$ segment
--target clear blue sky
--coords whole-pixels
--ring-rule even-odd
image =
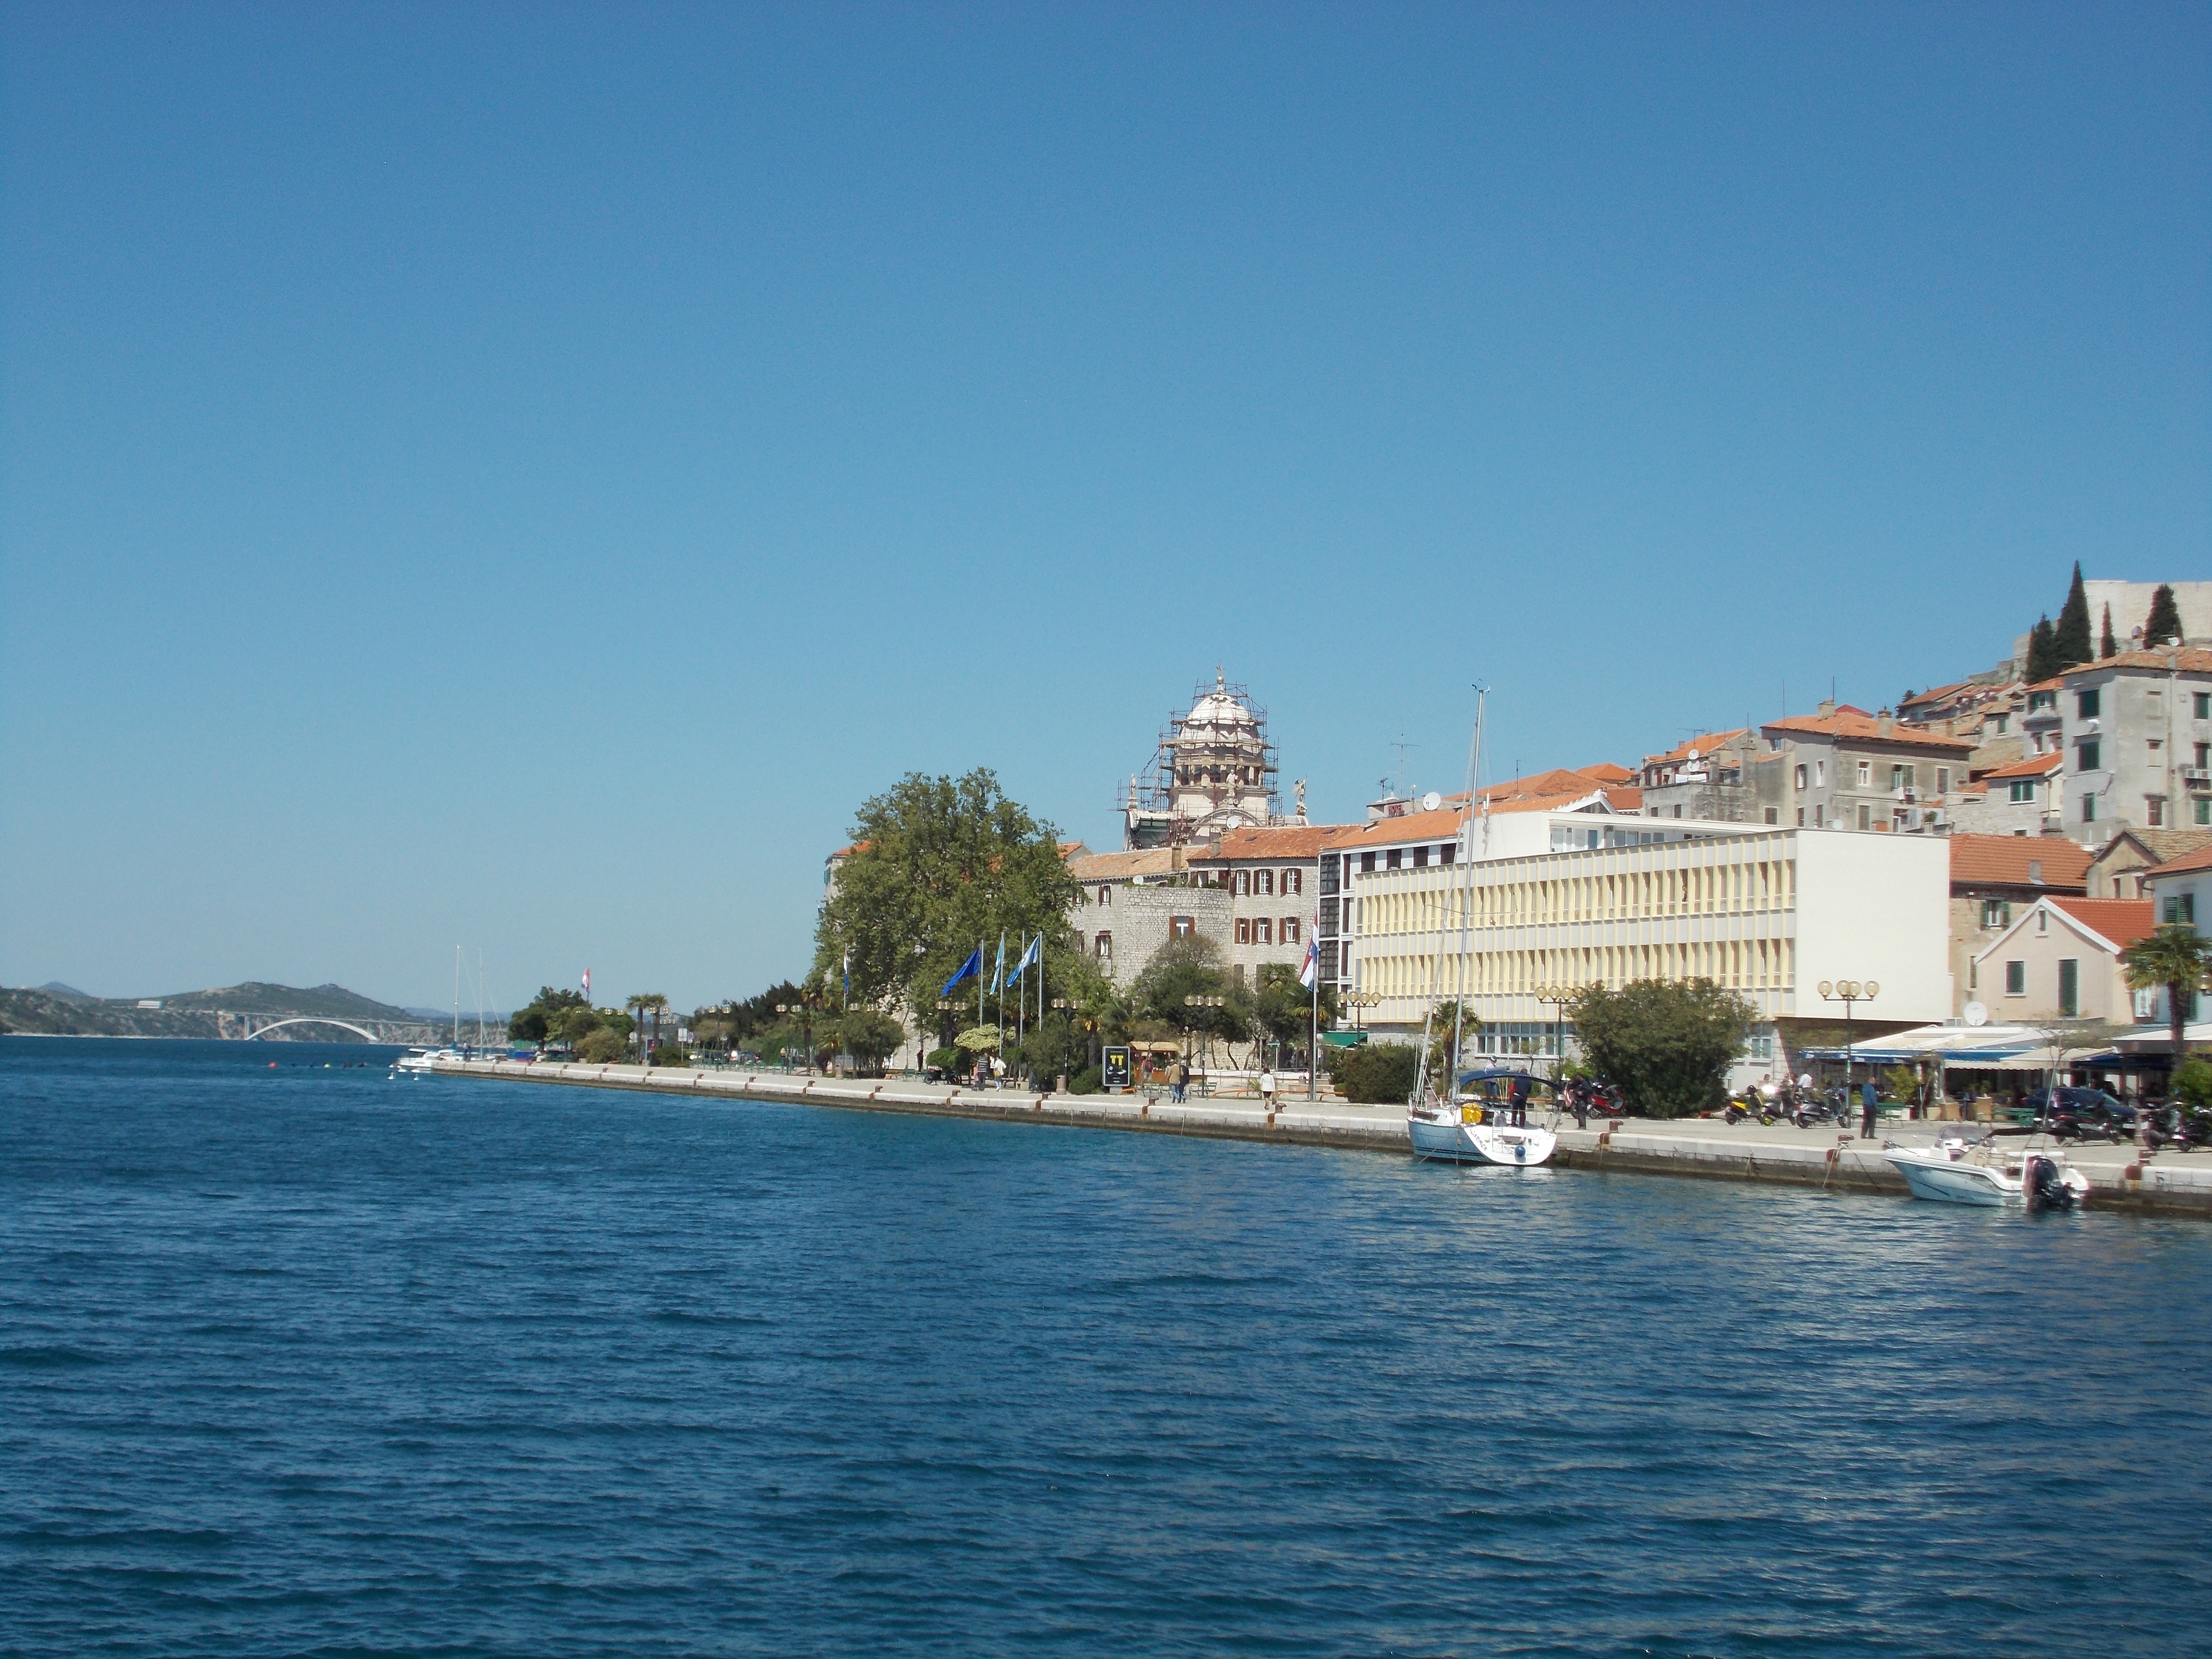
[[[2138,580],[2212,574],[2212,14],[2200,6],[679,8],[102,7],[6,6],[0,265],[0,980],[145,994],[264,977],[442,1003],[455,943],[483,951],[496,1006],[592,966],[604,994],[744,994],[805,962],[822,865],[861,799],[908,771],[994,767],[1014,796],[1096,847],[1162,720],[1218,662],[1271,708],[1284,765],[1324,817],[1355,816],[1407,737],[1417,786],[1457,781],[1477,677],[1492,684],[1497,768],[1621,760],[1838,689],[1864,705],[1987,666],[2084,569]]]

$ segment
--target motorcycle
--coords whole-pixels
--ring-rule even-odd
[[[1562,1091],[1561,1104],[1574,1116],[1578,1127],[1586,1129],[1592,1115],[1615,1121],[1626,1118],[1628,1114],[1616,1087],[1577,1079],[1569,1080]]]
[[[2145,1112],[2145,1140],[2152,1151],[2168,1149],[2185,1152],[2212,1147],[2212,1110],[2201,1108],[2185,1109],[2179,1106],[2149,1107]]]
[[[1765,1096],[1756,1086],[1746,1088],[1741,1097],[1730,1099],[1723,1112],[1723,1120],[1733,1127],[1754,1116],[1763,1127],[1771,1127],[1778,1121],[1776,1103]]]

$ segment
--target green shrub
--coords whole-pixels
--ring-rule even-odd
[[[688,1050],[681,1044],[671,1042],[663,1045],[652,1052],[648,1063],[656,1066],[678,1066],[690,1064],[691,1058]]]
[[[969,1063],[969,1057],[959,1048],[953,1047],[942,1047],[931,1051],[927,1057],[925,1063],[927,1066],[945,1071],[964,1071]]]
[[[588,1063],[605,1064],[621,1060],[627,1045],[623,1037],[609,1029],[600,1028],[586,1034],[577,1046],[576,1052],[580,1059]]]
[[[1416,1079],[1419,1059],[1417,1048],[1408,1044],[1370,1042],[1358,1048],[1342,1052],[1344,1056],[1332,1068],[1332,1073],[1346,1100],[1360,1103],[1403,1103],[1410,1098]]]
[[[1098,1067],[1088,1066],[1074,1074],[1069,1080],[1069,1093],[1078,1095],[1097,1094],[1103,1090],[1102,1073]]]
[[[2175,1097],[2192,1106],[2212,1107],[2212,1056],[2200,1051],[2185,1054],[2181,1063],[2174,1071],[2171,1088]]]
[[[1683,981],[1650,980],[1633,981],[1616,991],[1600,985],[1587,988],[1569,1008],[1570,1015],[1585,1053],[1597,1073],[1622,1088],[1631,1109],[1642,1117],[1663,1118],[1687,1117],[1725,1104],[1727,1071],[1757,1023],[1756,1011],[1741,997],[1703,977]]]

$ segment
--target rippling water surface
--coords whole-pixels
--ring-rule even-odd
[[[0,1651],[16,1653],[1760,1653],[2204,1652],[2212,1588],[2212,1227],[2108,1217],[2038,1218],[1697,1182],[1555,1173],[1468,1175],[1363,1154],[453,1081],[392,1082],[352,1047],[0,1040]]]

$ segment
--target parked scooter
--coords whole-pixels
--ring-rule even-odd
[[[1729,1101],[1723,1113],[1723,1120],[1733,1127],[1754,1116],[1761,1125],[1771,1127],[1778,1121],[1776,1103],[1764,1094],[1755,1085],[1744,1089],[1742,1095]]]
[[[2212,1109],[2170,1106],[2148,1108],[2145,1112],[2145,1140],[2152,1151],[2170,1149],[2185,1153],[2212,1146]]]
[[[1618,1088],[1582,1079],[1570,1079],[1564,1085],[1559,1095],[1562,1106],[1574,1116],[1578,1127],[1587,1128],[1592,1116],[1618,1121],[1628,1115]]]

